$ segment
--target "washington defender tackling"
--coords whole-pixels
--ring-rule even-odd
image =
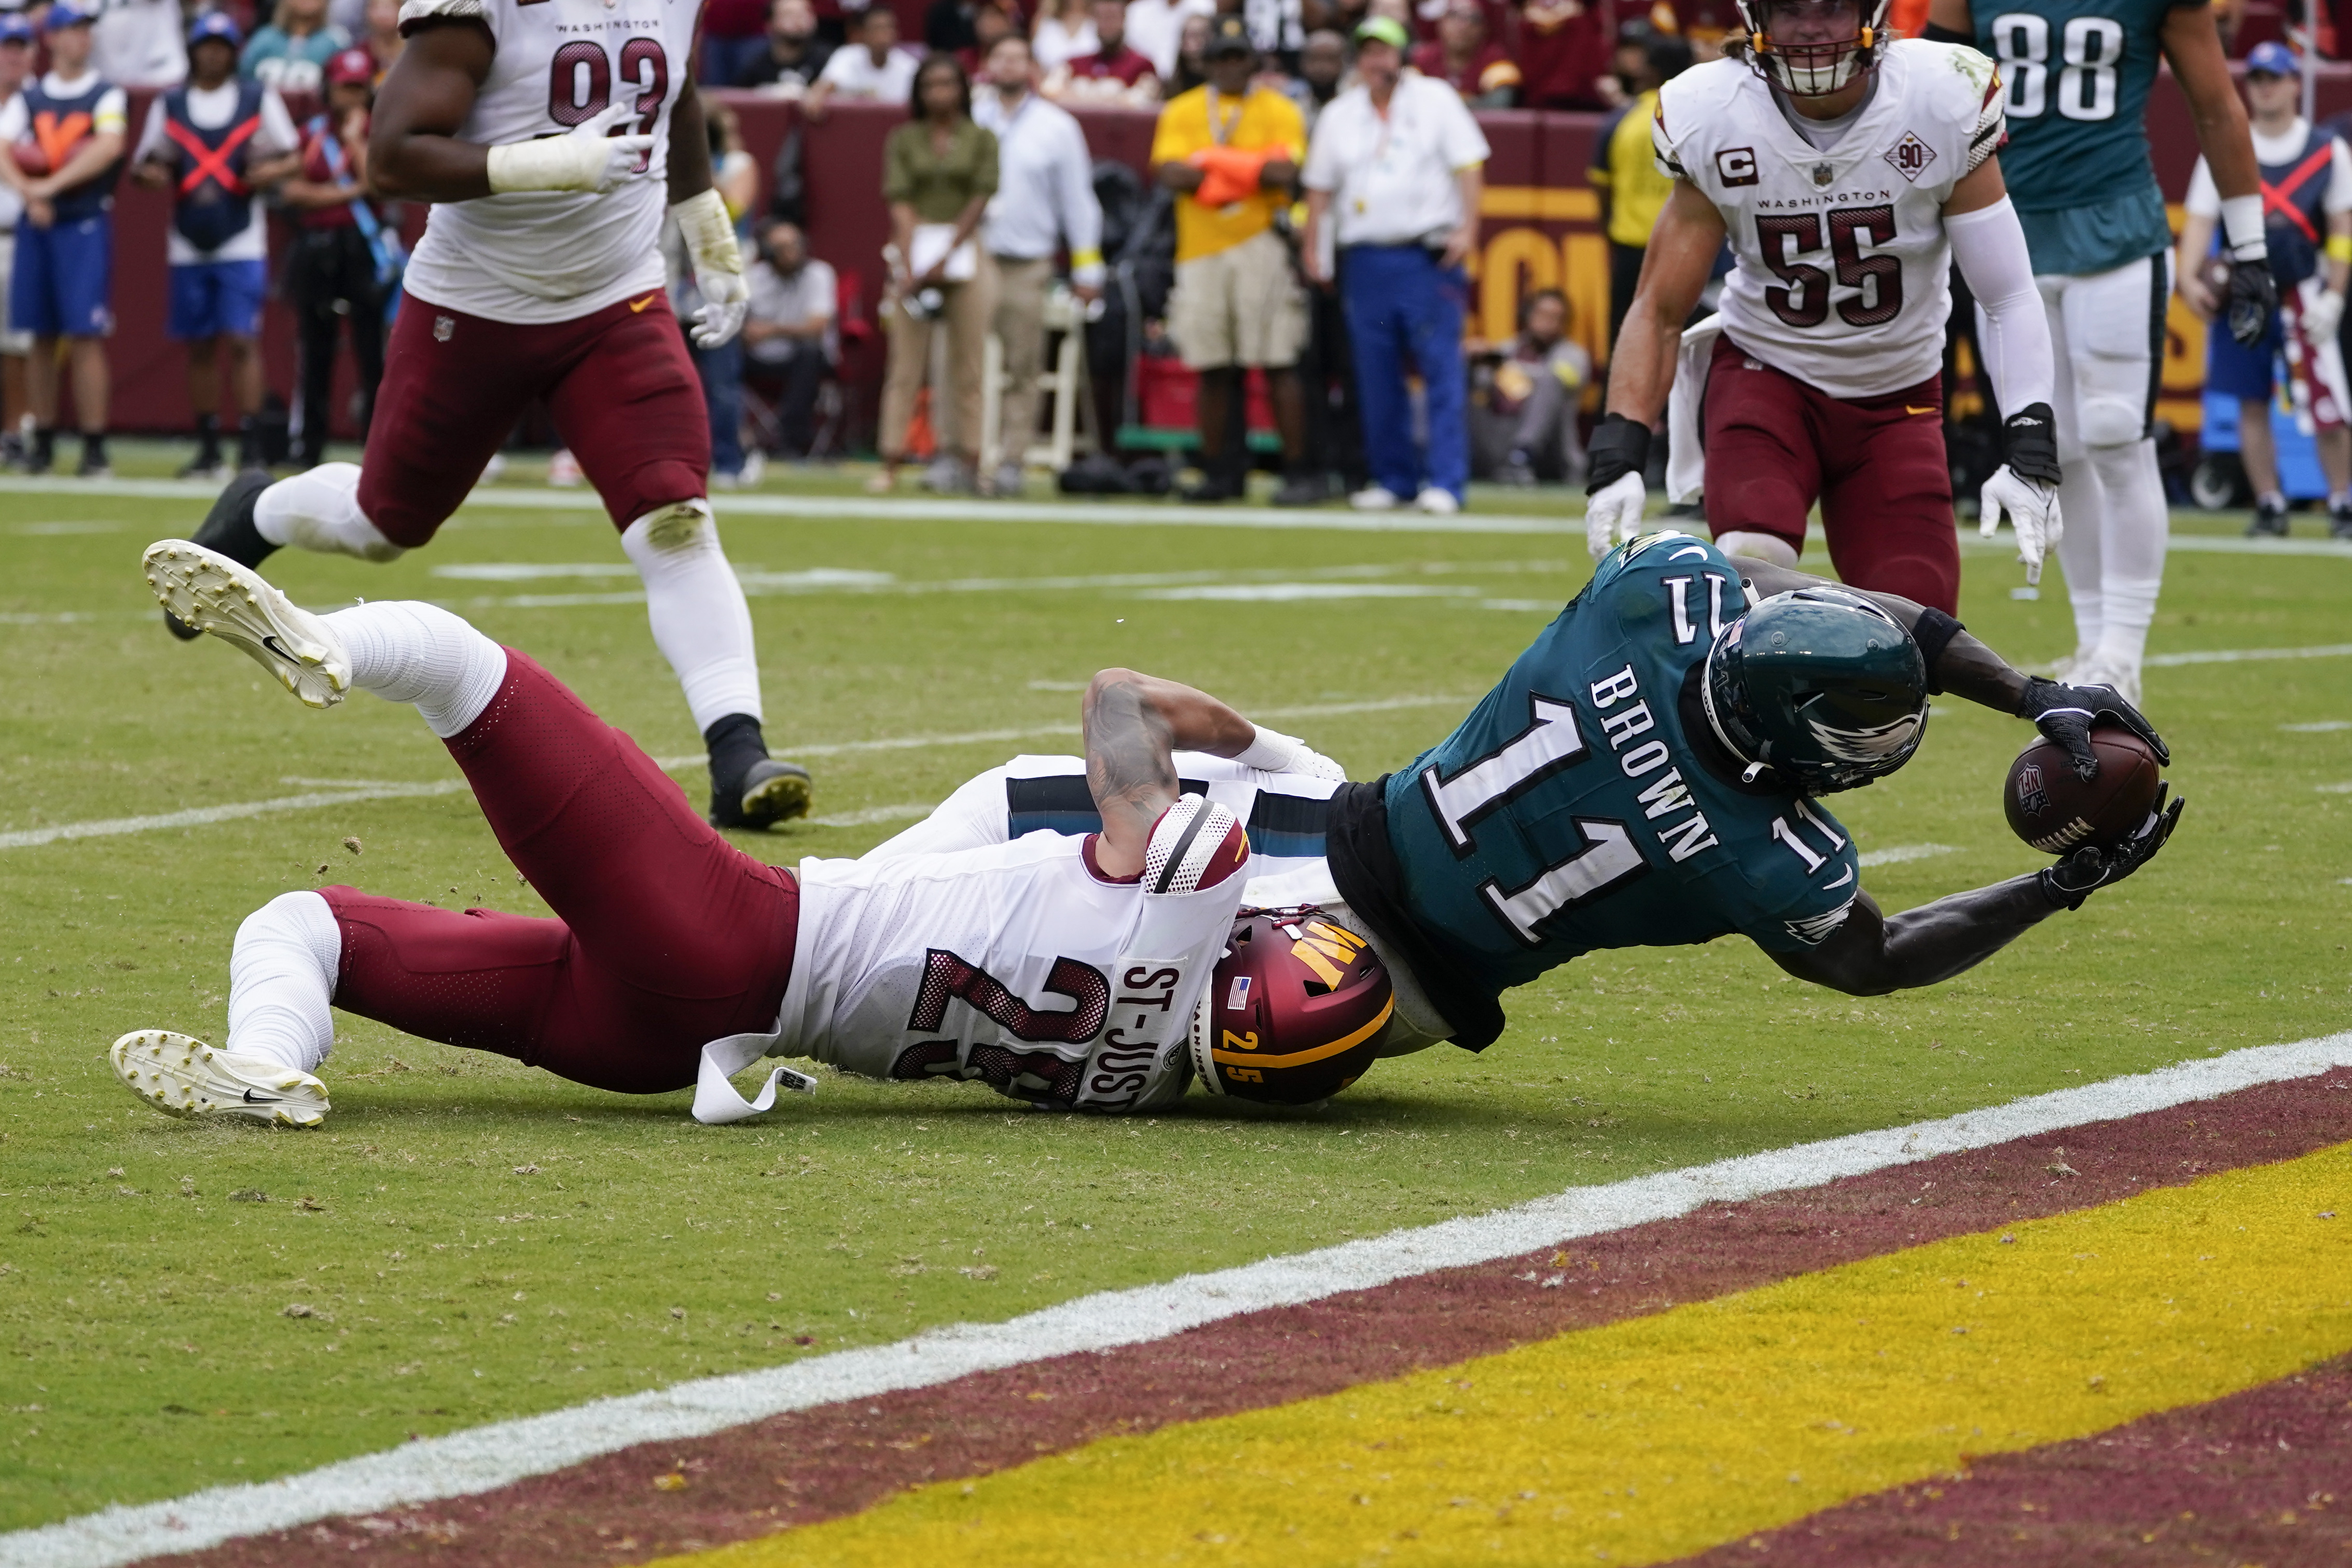
[[[600,494],[645,584],[653,635],[677,674],[710,754],[714,824],[761,827],[807,811],[810,782],[804,768],[767,757],[751,616],[706,500],[710,441],[702,392],[667,298],[658,241],[666,218],[679,224],[705,303],[693,322],[697,343],[715,348],[740,330],[750,297],[730,220],[711,183],[708,137],[692,79],[698,5],[669,0],[404,0],[400,27],[409,42],[383,85],[370,131],[367,181],[381,195],[433,203],[425,235],[409,263],[362,464],[329,463],[274,485],[258,470],[234,479],[194,537],[248,567],[286,544],[384,562],[427,542],[466,498],[526,406],[540,397]],[[198,634],[167,616],[176,636]]]
[[[2049,337],[2023,237],[1994,155],[2004,135],[2001,87],[1990,61],[1970,47],[1888,38],[1885,0],[1739,0],[1747,35],[1732,57],[1694,68],[1661,89],[1654,136],[1659,165],[1676,184],[1651,242],[1611,370],[1607,412],[1591,445],[1588,533],[1596,556],[1640,526],[1650,430],[1666,406],[1689,314],[1727,238],[1735,256],[1717,322],[1692,329],[1694,348],[1719,324],[1704,375],[1705,502],[1709,524],[1726,552],[1793,565],[1818,500],[1832,562],[1846,583],[1953,612],[1960,574],[1942,426],[1941,357],[1954,260],[1984,309],[1984,363],[2003,410],[2003,463],[1981,492],[1986,531],[2009,514],[2032,582],[2060,531]]]
[[[538,666],[433,605],[386,602],[313,616],[226,557],[178,541],[150,548],[149,578],[174,615],[239,647],[310,707],[330,707],[353,686],[415,705],[465,772],[494,834],[557,918],[443,910],[336,887],[282,894],[238,929],[224,1049],[160,1028],[121,1036],[111,1059],[131,1091],[163,1111],[317,1123],[337,1006],[425,1038],[501,1054],[612,1091],[656,1092],[695,1085],[698,1119],[732,1121],[814,1080],[782,1066],[748,1103],[728,1079],[763,1056],[807,1057],[874,1078],[976,1079],[1038,1108],[1116,1113],[1168,1106],[1198,1077],[1213,1093],[1295,1104],[1341,1090],[1375,1059],[1448,1040],[1478,1050],[1500,1035],[1502,993],[1591,950],[1747,935],[1791,974],[1856,994],[1940,983],[2147,862],[2180,816],[2160,804],[2128,842],[1887,918],[1862,889],[1852,839],[1814,797],[1891,773],[1916,752],[1935,689],[2028,718],[2095,774],[2088,726],[2103,714],[2162,744],[2128,703],[2017,674],[1942,613],[1890,596],[1864,596],[1666,532],[1620,548],[1449,738],[1391,776],[1348,784],[1329,761],[1195,689],[1121,669],[1102,672],[1087,693],[1082,795],[1052,759],[1030,759],[976,779],[936,815],[863,858],[765,867],[705,825],[662,771]]]

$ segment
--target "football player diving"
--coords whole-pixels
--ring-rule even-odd
[[[1622,545],[1448,738],[1391,775],[1350,784],[1327,759],[1199,690],[1125,669],[1104,670],[1086,693],[1084,760],[1026,759],[974,779],[929,818],[862,858],[765,867],[708,827],[670,778],[538,665],[432,605],[385,602],[312,616],[235,562],[180,541],[150,548],[148,577],[172,613],[245,650],[308,706],[331,707],[353,687],[414,704],[464,771],[498,839],[556,917],[448,910],[334,887],[281,894],[241,924],[232,955],[228,1032],[221,1048],[160,1027],[123,1035],[111,1059],[131,1092],[164,1112],[317,1124],[336,1007],[424,1037],[507,1056],[622,1093],[695,1088],[699,1120],[736,1121],[815,1080],[781,1065],[748,1102],[729,1079],[762,1057],[809,1058],[870,1077],[975,1079],[1038,1108],[1118,1112],[1165,1108],[1197,1077],[1213,1093],[1279,1103],[1312,1102],[1346,1087],[1374,1059],[1448,1040],[1480,1050],[1501,1033],[1503,992],[1593,949],[1699,942],[1738,931],[1796,976],[1857,995],[1934,984],[1967,970],[2055,912],[2130,875],[2162,848],[2183,808],[2162,799],[2128,842],[1889,917],[1862,890],[1851,839],[1816,798],[1893,773],[1917,751],[1932,694],[1948,692],[2032,721],[2094,777],[2093,722],[2124,723],[2167,754],[2147,721],[2114,693],[2023,677],[1944,614],[1891,595],[1858,594],[1670,531]]]

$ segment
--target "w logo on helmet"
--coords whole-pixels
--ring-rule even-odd
[[[1382,963],[1364,939],[1310,907],[1281,910],[1242,911],[1192,1026],[1191,1053],[1195,1070],[1209,1092],[1276,1104],[1307,1105],[1346,1089],[1370,1066],[1394,1012],[1393,986]]]

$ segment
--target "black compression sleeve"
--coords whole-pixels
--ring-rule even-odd
[[[1912,634],[1925,662],[1930,694],[1941,695],[1944,689],[1936,672],[1940,658],[1953,638],[1964,630],[1963,623],[1932,606],[1925,609],[1912,629]]]
[[[1924,36],[1926,41],[1937,43],[1957,44],[1974,47],[1976,42],[1972,36],[1939,26],[1930,20],[1926,26]]]

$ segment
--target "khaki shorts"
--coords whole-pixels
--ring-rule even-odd
[[[1270,229],[1223,251],[1177,265],[1166,324],[1186,367],[1198,371],[1234,365],[1285,369],[1296,363],[1307,333],[1304,293],[1295,278],[1287,246]]]

